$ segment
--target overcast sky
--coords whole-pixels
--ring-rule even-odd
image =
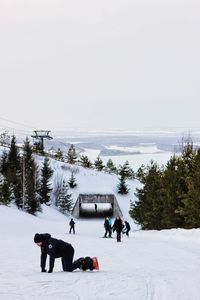
[[[200,0],[100,0],[0,0],[0,118],[23,123],[38,129],[75,128],[124,128],[173,126],[178,127],[200,127]]]

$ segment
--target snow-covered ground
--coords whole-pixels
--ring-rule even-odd
[[[129,237],[123,236],[121,243],[117,243],[114,233],[112,239],[102,239],[104,232],[103,219],[97,220],[92,219],[88,220],[76,219],[76,235],[68,235],[70,216],[66,217],[52,207],[43,206],[43,212],[36,217],[18,210],[14,207],[0,206],[0,237],[1,241],[0,254],[0,300],[14,300],[45,299],[52,300],[56,299],[83,300],[104,299],[119,300],[123,299],[130,300],[199,300],[200,264],[200,229],[184,230],[179,229],[156,231],[141,231],[132,221],[129,216],[130,199],[135,200],[134,192],[139,183],[135,181],[127,181],[130,189],[128,196],[118,196],[116,187],[118,182],[117,176],[98,172],[94,170],[87,170],[81,167],[75,167],[75,176],[79,187],[70,191],[75,202],[79,193],[114,193],[117,199],[125,219],[130,221],[132,229]],[[84,256],[98,256],[101,271],[84,271],[77,270],[71,273],[66,273],[62,271],[60,259],[56,259],[54,273],[40,273],[40,248],[33,243],[33,237],[36,232],[43,233],[48,232],[54,237],[65,240],[73,245],[75,249],[75,259]],[[54,171],[53,184],[63,178],[67,181],[71,174],[69,166],[52,160],[51,165]],[[38,163],[42,164],[42,158]]]
[[[199,269],[200,259],[200,230],[182,230],[146,231],[132,230],[129,238],[123,236],[121,243],[117,243],[114,234],[112,239],[101,238],[104,232],[103,220],[90,220],[86,221],[76,220],[76,235],[68,235],[69,228],[68,223],[69,219],[59,213],[55,209],[44,206],[44,212],[37,217],[32,216],[12,208],[0,206],[0,235],[1,239],[0,256],[1,261],[0,276],[0,299],[12,300],[39,299],[57,300],[67,299],[71,300],[76,299],[88,299],[165,300],[199,300],[199,291],[200,273]],[[75,258],[90,255],[99,257],[100,271],[84,271],[77,270],[71,273],[62,272],[60,258],[56,260],[53,274],[40,273],[40,248],[33,243],[33,237],[36,232],[49,232],[54,237],[60,238],[71,243],[75,249]]]

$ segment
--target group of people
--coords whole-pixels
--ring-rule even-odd
[[[111,218],[109,218],[107,217],[104,222],[104,226],[105,230],[104,238],[107,238],[107,234],[111,239],[112,235],[112,232],[115,232],[116,230],[117,242],[121,242],[121,235],[122,233],[127,235],[129,238],[129,232],[131,229],[130,225],[128,221],[126,221],[123,223],[122,219],[120,217],[116,217],[115,221],[114,222],[112,226],[112,223]]]
[[[41,258],[40,262],[41,272],[45,272],[52,273],[54,268],[54,263],[56,258],[61,258],[62,265],[63,271],[71,272],[78,268],[82,270],[91,270],[98,269],[98,262],[97,258],[92,258],[89,256],[80,258],[74,261],[73,262],[74,254],[74,249],[72,245],[62,240],[57,239],[52,237],[49,233],[36,233],[34,236],[34,241],[41,249]],[[127,220],[124,223],[120,217],[117,217],[112,225],[111,219],[107,217],[104,222],[105,232],[104,237],[112,237],[112,232],[116,232],[117,238],[117,242],[121,242],[121,234],[124,233],[129,237],[129,232],[131,228]],[[75,235],[75,223],[72,218],[69,223],[70,228],[69,235],[72,231]],[[47,255],[49,255],[49,268],[47,272],[46,268],[46,263]]]

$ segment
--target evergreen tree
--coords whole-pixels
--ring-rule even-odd
[[[19,154],[19,151],[16,144],[16,139],[14,135],[13,134],[11,141],[10,149],[7,156],[7,161],[8,162],[4,161],[3,166],[4,170],[2,171],[6,174],[4,174],[12,192],[11,193],[11,197],[10,201],[13,198],[18,208],[22,208],[22,173],[21,162],[21,158]],[[4,153],[3,160],[4,158],[5,160],[6,156]]]
[[[147,168],[147,173],[145,179],[145,183],[143,187],[136,189],[136,195],[138,199],[135,203],[131,203],[130,211],[129,212],[131,216],[137,223],[141,225],[143,229],[161,229],[162,209],[163,205],[162,204],[163,191],[162,180],[162,173],[157,164],[152,161],[151,160],[151,164]]]
[[[130,214],[144,229],[154,229],[175,228],[179,227],[184,228],[188,228],[199,227],[200,205],[200,189],[199,185],[200,175],[200,154],[195,152],[193,148],[193,145],[188,143],[182,149],[182,154],[179,156],[172,156],[164,169],[159,169],[157,164],[151,163],[142,174],[142,179],[143,187],[136,190],[136,195],[138,199],[135,203],[131,203]]]
[[[41,185],[39,191],[40,199],[40,203],[43,204],[43,203],[49,205],[50,205],[50,196],[52,189],[50,186],[51,185],[49,181],[53,174],[53,171],[50,166],[49,158],[45,157],[44,159],[43,166],[41,172]]]
[[[55,158],[55,159],[59,160],[63,162],[64,161],[64,157],[63,153],[60,148],[58,148],[54,156]]]
[[[169,160],[163,173],[163,184],[165,195],[164,193],[163,209],[162,224],[162,228],[171,229],[169,228],[183,227],[183,217],[178,212],[178,208],[182,205],[181,203],[183,195],[187,192],[187,188],[185,180],[185,167],[183,162],[181,158],[174,155]]]
[[[111,159],[108,159],[106,166],[106,170],[108,173],[112,173],[117,174],[117,167],[116,167]]]
[[[199,185],[200,179],[200,150],[196,151],[193,151],[193,153],[188,155],[191,159],[186,159],[187,163],[186,168],[191,172],[187,173],[186,180],[185,180],[187,187],[187,191],[188,192],[183,195],[181,200],[182,202],[177,211],[184,219],[184,227],[187,228],[199,228],[200,226],[200,183]],[[183,158],[185,159],[186,150],[185,152],[184,150],[184,154]]]
[[[121,175],[119,178],[119,183],[117,187],[118,187],[118,193],[121,194],[128,194],[129,190],[126,183],[125,177]]]
[[[6,131],[0,134],[0,144],[1,146],[6,145],[10,145],[10,136],[9,136],[7,131]]]
[[[95,161],[94,160],[94,165],[96,169],[96,170],[101,171],[105,168],[104,167],[102,159],[101,159],[99,155]]]
[[[87,168],[92,168],[92,164],[88,157],[85,155],[81,155],[80,158],[79,163],[80,161],[81,166]]]
[[[1,157],[0,162],[0,173],[4,175],[5,176],[7,175],[8,169],[8,152],[5,150],[4,150]]]
[[[74,174],[75,173],[71,172],[71,176],[68,182],[69,187],[73,189],[74,188],[77,186],[76,180],[74,176]]]
[[[36,175],[37,177],[37,167],[33,157],[33,153],[32,148],[28,139],[27,137],[26,139],[23,146],[23,209],[27,211],[29,213],[34,215],[37,211],[40,211],[40,205],[37,193],[37,189],[36,184],[37,180]]]
[[[7,180],[1,176],[0,183],[0,203],[5,204],[3,205],[8,205],[10,203],[11,195],[11,191]]]
[[[118,174],[122,177],[126,179],[127,178],[131,179],[134,178],[134,172],[131,168],[128,161],[126,161],[122,166],[120,165],[118,170]]]
[[[145,182],[146,168],[143,164],[138,168],[138,169],[135,176],[141,183],[144,183]]]
[[[72,194],[68,194],[68,187],[64,179],[62,185],[62,186],[60,190],[58,198],[57,205],[60,211],[64,214],[65,214],[67,210],[70,213],[72,209],[73,205],[73,200],[71,196],[72,196]]]
[[[67,153],[66,160],[67,158],[67,163],[71,164],[75,164],[77,161],[77,156],[76,151],[73,145],[74,144],[72,144],[69,149]]]

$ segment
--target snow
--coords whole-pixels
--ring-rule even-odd
[[[112,238],[102,238],[104,234],[104,220],[90,219],[75,219],[76,234],[69,235],[69,221],[72,216],[64,216],[53,207],[43,206],[43,212],[35,216],[30,215],[17,209],[13,206],[9,207],[0,206],[0,236],[1,240],[0,255],[1,266],[0,271],[0,299],[13,300],[45,299],[52,300],[60,299],[77,300],[109,299],[114,300],[199,300],[200,264],[200,229],[185,230],[179,229],[156,231],[141,231],[132,221],[129,216],[130,199],[135,200],[134,191],[139,185],[138,181],[127,181],[131,192],[126,196],[117,195],[116,186],[118,180],[117,176],[107,174],[93,170],[88,170],[81,167],[76,167],[75,176],[79,186],[71,191],[74,203],[80,193],[94,193],[98,194],[109,193],[115,194],[125,219],[129,221],[132,229],[129,238],[123,235],[121,244],[116,242],[115,233]],[[54,272],[50,274],[40,272],[40,249],[33,241],[33,237],[36,232],[42,233],[49,232],[54,238],[62,239],[72,244],[75,249],[75,259],[84,256],[98,256],[101,271],[84,271],[76,270],[71,273],[63,272],[60,259],[56,259]],[[61,178],[70,179],[71,167],[51,160],[51,165],[54,170],[54,183]]]
[[[123,147],[115,145],[109,146],[105,148],[109,149],[118,150],[130,152],[139,152],[144,154],[147,153],[162,153],[165,151],[160,150],[155,144],[149,143],[144,144],[144,143],[137,146],[127,147]]]
[[[114,234],[112,239],[101,238],[104,232],[103,220],[76,220],[76,235],[68,235],[69,225],[69,219],[50,207],[44,206],[44,212],[38,217],[31,216],[14,208],[0,206],[0,224],[2,245],[0,249],[1,264],[0,277],[0,299],[6,299],[10,300],[23,299],[94,299],[161,300],[199,300],[199,291],[200,273],[199,269],[200,257],[199,251],[200,241],[200,230],[183,230],[179,229],[158,231],[148,231],[132,230],[129,238],[123,236],[121,243],[117,243]],[[33,243],[33,237],[36,232],[49,232],[54,237],[62,239],[72,244],[75,249],[75,258],[83,256],[99,256],[100,271],[84,271],[77,270],[71,273],[62,272],[60,258],[56,260],[53,274],[40,273],[39,263],[40,259],[40,248]]]

